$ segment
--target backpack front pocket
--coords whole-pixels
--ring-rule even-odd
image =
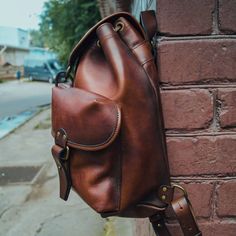
[[[69,149],[68,154],[68,168],[65,170],[69,176],[73,189],[93,208],[98,212],[111,212],[119,210],[119,203],[120,189],[119,189],[121,176],[120,165],[121,158],[120,155],[120,141],[119,134],[121,123],[121,111],[117,104],[107,98],[100,95],[76,88],[53,87],[52,104],[52,133],[56,140],[62,129],[63,131],[62,140],[64,135],[65,145]],[[56,141],[56,144],[60,146],[60,142]],[[62,141],[62,146],[64,145]]]

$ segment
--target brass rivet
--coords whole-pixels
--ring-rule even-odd
[[[66,140],[66,135],[63,135],[63,139]]]
[[[163,201],[164,200],[166,199],[166,195],[162,195],[161,197]]]
[[[123,31],[124,27],[124,23],[120,21],[116,23],[114,31],[115,30],[116,32]]]
[[[157,227],[161,228],[159,227],[161,227],[163,226],[159,223],[158,222]]]
[[[164,193],[165,192],[167,191],[167,187],[163,187],[162,189]]]
[[[57,166],[60,171],[61,169],[61,165],[59,165]]]

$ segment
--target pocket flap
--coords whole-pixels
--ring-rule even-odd
[[[66,131],[68,140],[68,146],[89,151],[93,151],[103,149],[113,142],[118,134],[121,124],[121,113],[119,107],[112,101],[104,97],[97,94],[88,92],[77,88],[66,88],[54,87],[52,94],[52,133],[54,137],[57,131],[62,128]]]

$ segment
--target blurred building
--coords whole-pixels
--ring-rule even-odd
[[[49,59],[56,59],[56,54],[49,50],[44,48],[36,47],[30,47],[29,50],[29,52],[27,56],[26,57],[26,58],[41,59],[39,60],[46,59],[44,60]]]
[[[0,26],[0,65],[9,65],[9,64],[13,66],[22,66],[24,63],[25,58],[48,59],[52,59],[56,58],[56,54],[52,52],[47,49],[43,48],[34,47],[30,47],[30,38],[29,31],[18,28]]]
[[[0,65],[9,64],[19,66],[23,65],[24,59],[29,53],[29,35],[28,31],[21,29],[17,28],[7,27],[0,26]]]

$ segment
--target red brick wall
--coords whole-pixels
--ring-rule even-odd
[[[236,230],[236,0],[157,0],[157,11],[158,29],[160,36],[158,40],[158,65],[160,78],[162,85],[162,99],[166,132],[167,136],[168,150],[172,181],[182,184],[187,189],[204,236],[236,236]],[[177,227],[170,226],[174,236],[182,235]],[[140,235],[149,235],[144,233],[140,231]]]

